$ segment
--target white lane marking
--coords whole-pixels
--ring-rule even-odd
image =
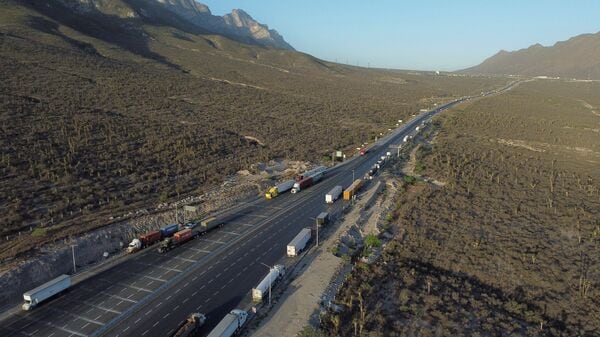
[[[159,321],[156,321],[153,325],[153,327],[157,327],[155,326],[158,325]]]
[[[205,285],[203,285],[198,289],[201,290],[207,286]]]
[[[186,303],[189,299],[190,298],[185,298],[182,303]]]
[[[196,295],[198,291],[194,291],[196,292],[192,293],[192,296],[195,296]]]
[[[200,249],[191,247],[189,247],[186,249],[192,250],[197,252],[206,253],[211,253],[211,251],[207,250]]]
[[[172,296],[173,295],[169,295],[166,299],[167,300],[169,300]]]
[[[152,311],[154,309],[149,309],[145,314],[145,315],[149,315]]]
[[[141,319],[142,318],[138,318],[134,323],[135,324],[137,324]]]
[[[64,314],[69,315],[81,320],[85,321],[89,326],[89,322],[97,325],[104,326],[105,324],[99,321],[96,320],[102,316],[103,315],[98,315],[95,319],[91,319],[77,314],[60,309],[51,307],[47,308],[52,311],[64,313]],[[84,328],[88,325],[86,325],[82,328]]]
[[[148,333],[149,330],[147,330],[143,332],[142,335],[143,336]]]
[[[126,328],[122,330],[122,332],[126,332],[130,327],[131,326],[127,326]]]
[[[166,313],[165,316],[164,314],[162,318],[165,319],[170,315],[170,313]]]
[[[160,302],[154,307],[157,308],[161,305],[162,305],[162,302]]]
[[[226,244],[226,242],[216,240],[204,239],[204,241],[205,241],[218,244]]]
[[[237,233],[228,231],[219,231],[222,233],[233,235],[238,236],[241,234]]]
[[[87,313],[93,309],[94,308],[117,314],[121,314],[121,312],[113,309],[108,308],[98,305],[93,304],[86,301],[83,301],[83,303],[87,305],[93,307],[89,310],[85,312]],[[121,300],[117,305],[120,305],[125,300]]]
[[[64,327],[61,327],[51,323],[39,320],[40,321],[46,325],[60,330],[68,333],[72,335],[76,335],[82,337],[87,337],[87,335],[68,329]]]
[[[199,261],[191,259],[185,258],[184,258],[177,256],[173,256],[173,258],[188,262],[195,263]]]
[[[159,278],[153,277],[147,275],[143,275],[143,277],[145,277],[154,281],[167,282],[167,280]]]

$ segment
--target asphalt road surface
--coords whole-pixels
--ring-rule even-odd
[[[192,311],[207,314],[207,322],[202,329],[206,335],[226,314],[240,303],[268,272],[266,265],[274,265],[285,259],[286,246],[303,227],[314,227],[316,216],[323,211],[338,212],[345,201],[339,200],[332,205],[326,205],[324,195],[336,185],[349,186],[354,178],[361,178],[380,157],[390,150],[389,145],[400,143],[404,136],[413,133],[416,127],[436,113],[463,100],[462,99],[419,115],[382,139],[364,156],[356,157],[327,171],[321,182],[296,194],[285,193],[271,200],[257,198],[241,205],[231,212],[221,215],[226,225],[161,255],[154,247],[148,248],[119,264],[74,286],[59,297],[41,305],[30,312],[21,312],[0,323],[0,336],[38,336],[42,337],[95,336],[167,337]]]

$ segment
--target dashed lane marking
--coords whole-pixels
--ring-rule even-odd
[[[241,234],[237,233],[228,231],[219,231],[222,233],[233,235],[238,236]]]

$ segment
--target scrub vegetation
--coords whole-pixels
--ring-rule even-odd
[[[181,22],[154,17],[156,22],[91,12],[79,13],[36,1],[3,1],[0,5],[0,175],[0,206],[3,210],[0,222],[0,259],[18,256],[46,242],[78,234],[108,224],[111,219],[143,208],[152,211],[157,204],[199,194],[222,182],[223,178],[255,163],[276,158],[317,161],[337,149],[351,155],[357,145],[373,139],[420,109],[452,98],[505,84],[507,78],[463,77],[358,68],[325,62],[301,53],[246,45],[185,26]]]
[[[600,116],[595,112],[600,103],[600,84],[553,81],[526,82],[506,94],[469,102],[439,116],[434,123],[436,137],[421,146],[415,158],[422,164],[421,173],[425,180],[409,184],[398,194],[392,222],[399,234],[387,245],[382,256],[376,263],[355,268],[336,298],[347,309],[341,313],[329,313],[323,320],[323,329],[331,336],[595,336],[600,330],[600,162]],[[443,186],[424,182],[434,180],[446,182]]]

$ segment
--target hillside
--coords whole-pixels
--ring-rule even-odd
[[[0,205],[4,211],[0,226],[0,234],[11,238],[0,245],[3,259],[29,251],[33,246],[107,224],[112,218],[140,209],[198,194],[222,182],[223,178],[255,163],[275,158],[318,161],[337,148],[351,153],[357,144],[368,141],[421,108],[455,97],[504,84],[505,79],[475,78],[355,68],[326,62],[302,53],[239,42],[198,27],[159,6],[146,8],[146,16],[136,16],[136,0],[103,0],[99,9],[82,10],[79,3],[66,7],[67,0],[41,2],[0,0],[0,66],[2,70],[0,85],[1,171]],[[24,233],[35,228],[42,228],[31,235]]]
[[[502,50],[479,65],[461,71],[465,73],[478,74],[494,74],[561,77],[565,78],[588,79],[600,80],[600,33],[579,35],[568,40],[559,42],[547,48],[539,44],[532,45],[528,48],[510,52]]]
[[[415,148],[411,161],[419,175],[414,181],[405,175],[391,210],[379,227],[396,235],[374,264],[356,262],[351,275],[336,296],[337,303],[348,309],[340,314],[330,314],[320,321],[328,336],[381,336],[381,331],[390,336],[598,336],[600,308],[600,147],[600,115],[596,112],[600,103],[600,85],[596,83],[539,80],[521,84],[506,94],[466,102],[435,118],[430,129],[424,132],[424,142]],[[389,170],[391,175],[401,177],[402,164]]]

